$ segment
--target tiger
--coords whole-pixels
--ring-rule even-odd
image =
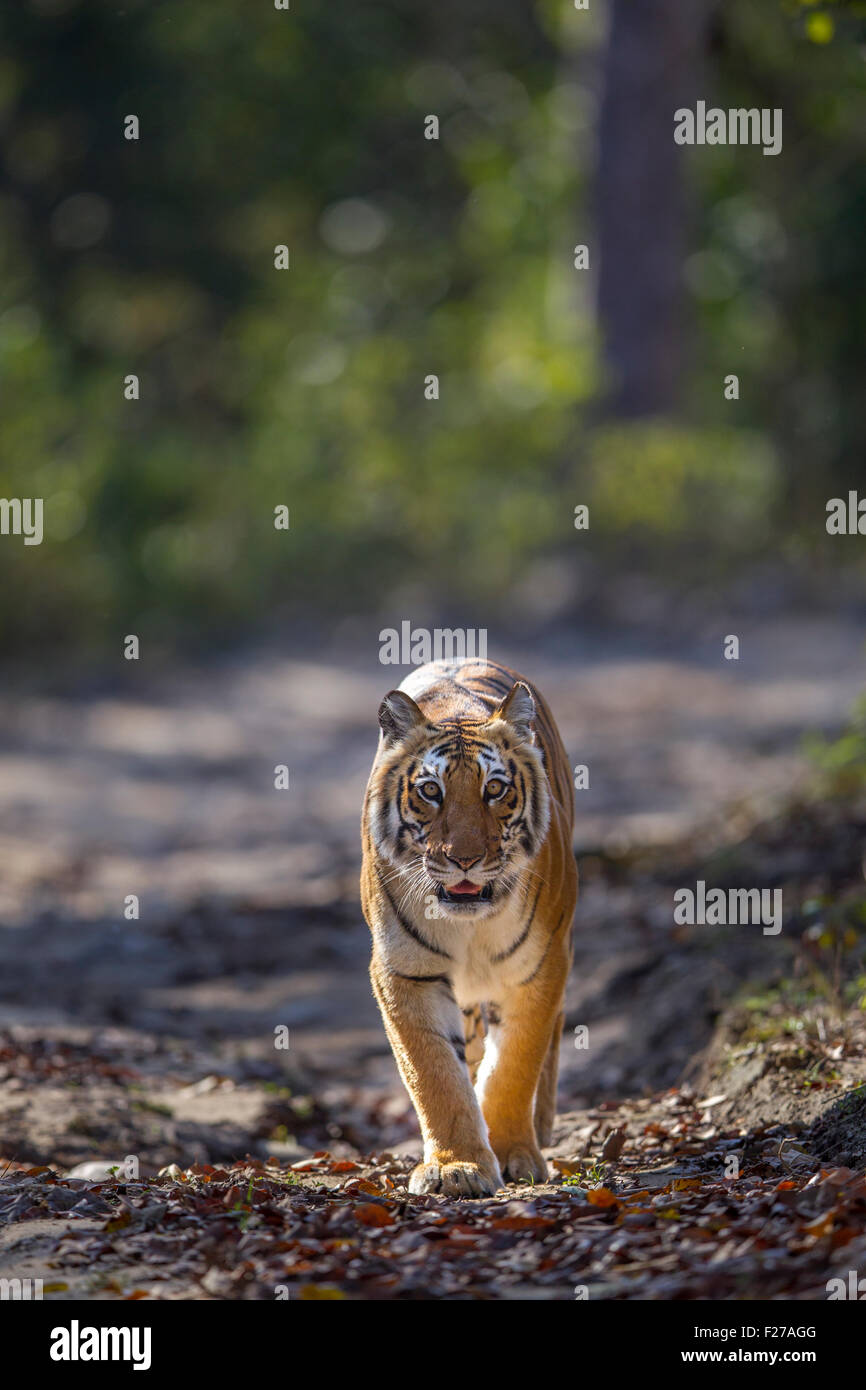
[[[550,1143],[554,1121],[565,989],[572,962],[572,925],[578,885],[572,842],[574,804],[569,762],[549,708],[536,688],[515,672],[492,661],[434,661],[416,669],[382,700],[378,713],[379,740],[362,807],[361,900],[373,941],[369,976],[395,1060],[416,1112],[423,1140],[423,1157],[408,1179],[411,1194],[436,1192],[455,1197],[492,1196],[507,1183],[545,1182],[549,1173],[541,1149]]]

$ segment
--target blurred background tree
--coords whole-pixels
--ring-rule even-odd
[[[463,616],[508,615],[530,591],[541,619],[592,604],[624,570],[672,585],[718,584],[768,560],[807,577],[860,564],[858,543],[825,536],[825,500],[858,484],[866,427],[864,394],[866,151],[866,5],[786,0],[612,0],[578,12],[572,3],[294,6],[199,0],[23,0],[0,19],[0,495],[45,497],[46,541],[36,548],[5,537],[0,545],[0,639],[24,653],[50,638],[78,651],[137,630],[173,648],[259,631],[275,623],[425,603]],[[769,158],[753,147],[678,148],[673,142],[673,110],[700,97],[720,106],[782,107],[784,152]],[[571,517],[577,502],[591,506],[591,529],[577,540]],[[276,505],[291,507],[291,531],[274,531]],[[590,246],[590,271],[574,270],[573,247]],[[290,247],[291,269],[274,269],[274,245]],[[740,376],[740,401],[724,400],[727,374]],[[128,374],[140,376],[141,400],[123,398]],[[140,118],[140,140],[124,139],[126,115]],[[440,140],[423,138],[428,114],[439,116]],[[424,399],[428,375],[440,377],[439,401]]]

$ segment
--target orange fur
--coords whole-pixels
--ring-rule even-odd
[[[362,904],[373,938],[371,980],[398,1067],[416,1108],[424,1142],[424,1158],[410,1179],[410,1190],[470,1195],[492,1194],[504,1181],[544,1181],[548,1169],[539,1149],[549,1142],[554,1116],[565,985],[571,962],[571,925],[578,887],[572,846],[573,801],[570,767],[550,711],[539,693],[515,673],[491,662],[435,662],[418,670],[382,701],[380,743],[368,785],[363,814]]]

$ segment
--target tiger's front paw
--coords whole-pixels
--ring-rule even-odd
[[[483,1158],[477,1162],[448,1160],[439,1162],[434,1155],[432,1160],[419,1164],[412,1172],[409,1183],[409,1192],[418,1195],[430,1192],[436,1192],[451,1197],[467,1197],[492,1196],[504,1185],[497,1162],[491,1153],[490,1158]]]
[[[519,1183],[543,1183],[548,1181],[549,1174],[547,1164],[540,1151],[532,1141],[514,1143],[497,1150],[498,1155],[506,1182]]]

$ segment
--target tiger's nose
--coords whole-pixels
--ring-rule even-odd
[[[468,871],[471,867],[479,862],[482,857],[480,854],[473,857],[466,858],[450,855],[445,855],[449,860],[457,865],[465,871]]]

